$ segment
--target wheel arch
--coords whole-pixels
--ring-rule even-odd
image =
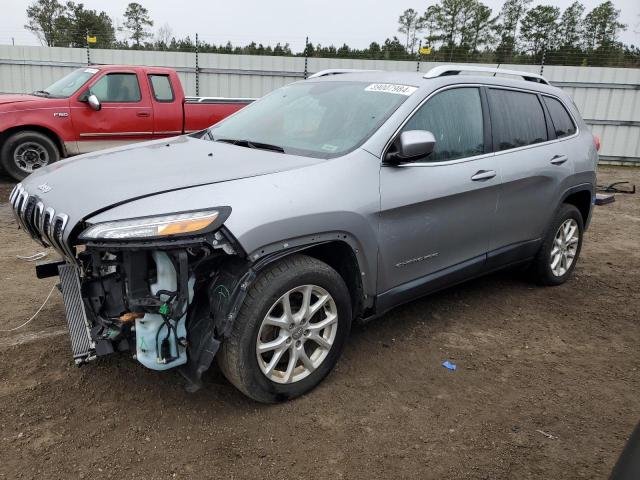
[[[594,189],[592,184],[583,184],[571,188],[565,192],[560,203],[570,204],[574,206],[580,211],[585,229],[586,229],[590,221],[593,208]]]
[[[360,249],[355,240],[348,233],[338,232],[339,233],[317,235],[312,237],[281,242],[275,245],[269,245],[258,249],[248,257],[253,261],[252,268],[257,274],[266,267],[274,262],[298,253],[310,256],[327,264],[340,274],[349,290],[351,298],[354,318],[360,316],[372,306],[374,293],[365,280],[372,275],[368,271]]]
[[[50,128],[34,124],[26,124],[24,125],[20,125],[9,128],[0,133],[0,150],[7,139],[13,134],[25,131],[34,131],[42,134],[48,137],[56,146],[61,158],[67,157],[67,151],[64,143],[59,134]]]

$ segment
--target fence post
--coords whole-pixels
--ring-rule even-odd
[[[195,90],[196,96],[199,96],[199,38],[198,33],[196,33],[195,40]]]
[[[87,65],[89,66],[91,65],[90,50],[89,38],[89,34],[88,30],[86,30],[85,35],[86,46],[87,56]]]
[[[305,40],[305,44],[304,55],[305,55],[304,62],[304,79],[306,80],[308,76],[308,40],[309,42],[308,35]]]
[[[543,48],[541,60],[540,69],[540,75],[544,74],[543,73],[545,61],[546,51],[546,40],[543,44]]]
[[[420,70],[421,56],[420,50],[421,52],[421,46],[422,44],[421,39],[418,46],[417,59],[417,70],[416,70],[419,74]]]

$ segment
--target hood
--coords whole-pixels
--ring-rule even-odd
[[[10,113],[14,111],[44,107],[53,108],[61,108],[68,107],[69,99],[65,98],[50,98],[26,94],[0,94],[0,113]]]
[[[0,97],[0,105],[32,101],[36,100],[36,101],[46,99],[46,98],[33,95],[23,94],[2,94]]]
[[[27,177],[22,184],[30,195],[37,195],[46,206],[67,214],[72,222],[78,222],[95,213],[131,200],[171,191],[285,171],[321,162],[322,160],[242,147],[185,136],[116,148],[71,158],[53,164]]]

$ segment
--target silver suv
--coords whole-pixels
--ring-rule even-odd
[[[60,275],[74,358],[78,364],[115,352],[127,352],[148,368],[162,370],[178,367],[193,391],[215,358],[228,380],[252,399],[264,402],[282,401],[308,392],[326,376],[339,358],[354,319],[369,319],[423,295],[505,267],[527,263],[533,276],[545,286],[565,283],[575,267],[592,209],[597,159],[594,139],[569,97],[537,74],[474,67],[440,66],[426,74],[328,70],[275,91],[214,126],[196,134],[104,151],[59,162],[30,175],[9,197],[20,226],[44,246],[54,247],[63,260],[37,266],[38,278]]]

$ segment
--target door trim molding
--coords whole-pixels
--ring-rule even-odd
[[[94,132],[88,133],[80,133],[79,136],[82,137],[101,137],[122,136],[136,136],[153,135],[153,132]]]

